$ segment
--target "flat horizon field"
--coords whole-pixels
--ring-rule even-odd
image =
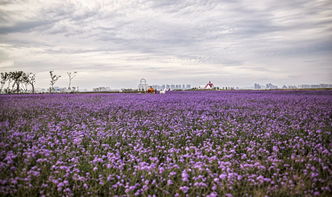
[[[44,94],[0,95],[0,196],[194,196],[332,196],[332,91],[180,91],[163,94]]]

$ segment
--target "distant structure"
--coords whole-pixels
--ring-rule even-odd
[[[258,90],[261,89],[293,89],[315,89],[328,88],[332,88],[332,84],[309,84],[295,85],[284,85],[280,88],[278,86],[274,85],[271,83],[266,84],[266,86],[255,83],[254,85],[254,89]]]
[[[148,93],[156,93],[155,89],[154,88],[153,89],[151,85],[147,90]]]
[[[260,84],[256,83],[254,85],[254,89],[262,89],[262,86]]]
[[[210,81],[205,85],[204,89],[213,89],[214,88],[214,84]]]
[[[96,87],[98,88],[93,88],[93,92],[100,92],[111,91],[111,88],[109,87]]]
[[[297,89],[297,86],[293,85],[288,85],[288,89]]]
[[[262,89],[266,89],[264,90],[269,89],[278,89],[278,86],[274,85],[271,83],[266,84],[265,86],[258,83],[255,83],[254,85],[254,89],[258,90]]]
[[[53,92],[59,93],[63,93],[66,92],[67,88],[55,87],[54,86]]]
[[[148,86],[147,82],[145,78],[141,78],[140,81],[139,85],[138,86],[138,90],[141,91],[147,91],[148,87]]]
[[[166,90],[164,89],[171,90],[184,90],[191,89],[191,85],[189,84],[175,84],[177,85],[171,84],[164,84],[162,85],[152,85],[152,89],[153,88],[156,90]]]
[[[301,84],[303,85],[298,85],[298,88],[303,89],[308,89],[313,88],[311,89],[324,88],[332,88],[332,84],[315,84],[311,85],[307,84]]]
[[[271,84],[273,83],[269,83],[267,84],[266,85],[266,89],[278,89],[278,86]]]

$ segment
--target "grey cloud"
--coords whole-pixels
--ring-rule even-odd
[[[74,70],[91,70],[91,69],[102,72],[103,71],[107,70],[112,71],[122,71],[135,69],[135,67],[131,65],[123,65],[105,64],[93,64],[88,66],[80,65],[73,65],[72,68]]]
[[[296,41],[285,43],[279,47],[281,47],[282,48],[265,49],[265,51],[261,50],[262,55],[263,54],[270,54],[274,56],[283,57],[306,57],[310,56],[325,55],[327,58],[331,53],[332,55],[332,40],[326,40],[322,39],[324,40],[318,40],[300,41]]]
[[[72,4],[47,4],[34,15],[38,17],[21,21],[16,21],[12,13],[2,12],[1,20],[10,22],[11,26],[0,26],[0,42],[22,47],[34,46],[41,49],[45,55],[64,57],[76,62],[71,64],[70,68],[83,70],[92,67],[98,67],[98,70],[109,69],[117,71],[124,70],[133,70],[136,66],[126,65],[128,61],[137,63],[137,67],[142,67],[160,74],[169,72],[165,68],[157,65],[150,67],[143,63],[155,61],[161,64],[176,64],[180,62],[190,65],[210,65],[218,71],[222,68],[247,68],[253,72],[270,72],[273,76],[273,68],[277,68],[278,64],[273,62],[274,58],[284,59],[285,63],[302,56],[321,56],[326,63],[332,50],[331,43],[329,39],[332,26],[332,14],[327,11],[332,8],[328,1],[312,1],[306,0],[257,2],[240,0],[222,2],[217,0],[177,1],[154,1],[150,0],[138,1],[132,1],[132,3],[122,2],[117,6],[101,3],[94,6],[87,6]],[[119,66],[101,63],[98,58],[88,63],[79,60],[75,55],[100,55],[102,59],[106,61],[108,56],[112,56],[112,51],[127,54],[141,54],[137,56],[124,55],[120,61],[126,62]],[[23,40],[14,36],[23,35],[28,32],[32,36],[41,35],[50,40],[44,41],[27,38]],[[24,60],[37,63],[39,61],[31,57]],[[265,66],[261,64],[261,59],[271,64]],[[188,70],[187,75],[194,74]],[[8,2],[2,6],[9,6]],[[315,64],[307,62],[309,66]],[[301,64],[301,60],[296,63]],[[178,70],[182,69],[179,65]]]
[[[28,22],[21,22],[11,26],[5,27],[0,27],[0,34],[6,34],[20,32],[24,32],[31,31],[36,28],[39,27],[47,25],[53,23],[53,21],[30,21]]]
[[[1,2],[0,0],[0,5],[7,5],[11,3],[11,0],[2,0]]]

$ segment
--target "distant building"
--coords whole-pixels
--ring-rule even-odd
[[[254,89],[261,89],[262,88],[260,84],[256,83],[254,85]]]
[[[307,84],[301,84],[303,85],[299,85],[298,88],[303,89],[307,89],[314,88],[312,89],[327,88],[332,88],[332,84],[315,84],[311,85]]]
[[[311,88],[321,88],[321,86],[319,85],[311,85]]]
[[[298,86],[300,89],[306,89],[311,88],[311,85],[306,84],[303,84]]]
[[[179,90],[183,90],[190,89],[191,87],[191,85],[189,84],[185,85],[187,84],[164,84],[162,85],[152,85],[151,87],[155,89],[156,90],[161,90],[168,89],[175,90],[175,89]]]
[[[297,86],[293,85],[289,85],[288,88],[291,89],[297,89]]]
[[[278,89],[278,86],[271,84],[273,83],[269,83],[267,84],[266,85],[266,89]]]
[[[52,91],[53,92],[62,93],[67,92],[67,88],[54,87]]]
[[[109,87],[96,87],[98,88],[93,88],[93,92],[98,92],[111,91],[111,88]]]
[[[284,85],[283,84],[282,89],[313,89],[328,88],[332,88],[332,84],[303,84],[299,85]],[[278,89],[278,86],[274,85],[271,83],[266,84],[266,86],[255,83],[254,85],[254,89]]]
[[[156,90],[161,90],[165,88],[161,88],[163,87],[159,85],[152,85],[151,87]]]
[[[323,88],[332,88],[332,84],[320,84],[320,87]]]

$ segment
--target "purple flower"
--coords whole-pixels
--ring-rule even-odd
[[[228,176],[225,174],[220,174],[219,177],[222,181],[224,179]]]
[[[184,193],[187,193],[189,189],[190,188],[186,186],[182,186],[181,188],[180,186],[180,190]]]
[[[190,180],[189,179],[188,180],[189,176],[186,170],[183,170],[181,174],[182,180],[182,181],[186,182]]]
[[[205,197],[217,197],[219,195],[215,192],[213,192],[209,194]]]
[[[218,192],[232,191],[234,196],[248,192],[246,188],[259,188],[262,193],[277,195],[279,191],[286,189],[290,196],[304,194],[309,196],[328,195],[331,191],[329,175],[332,144],[329,139],[332,119],[331,115],[332,91],[298,91],[174,91],[167,94],[80,94],[0,95],[0,173],[0,191],[3,196],[16,196],[23,191],[32,195],[49,196],[82,193],[88,196],[106,195],[110,196],[145,195],[158,191],[160,195],[173,196],[190,195],[189,191],[204,191],[205,196],[216,196]]]

